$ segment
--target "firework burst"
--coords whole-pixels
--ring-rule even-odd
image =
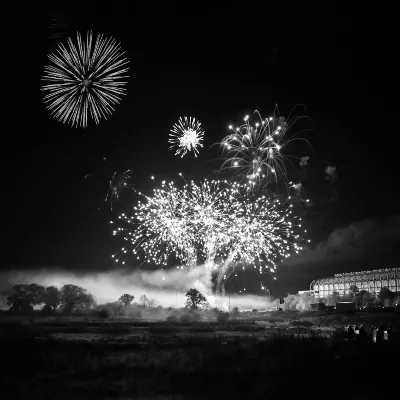
[[[295,140],[303,140],[308,143],[306,139],[296,137],[300,132],[296,133],[291,138],[287,139],[287,132],[297,120],[304,117],[289,117],[288,120],[280,116],[276,107],[273,116],[263,119],[257,110],[255,112],[260,120],[251,125],[249,115],[244,118],[245,123],[239,127],[234,128],[231,124],[228,128],[234,132],[225,137],[221,143],[223,153],[225,157],[221,170],[228,169],[233,172],[233,178],[246,183],[248,188],[251,189],[262,186],[263,184],[267,185],[272,182],[277,184],[280,179],[287,183],[287,176],[285,162],[288,156],[283,155],[282,149]]]
[[[267,269],[274,273],[278,261],[301,249],[297,242],[301,236],[294,231],[301,226],[293,215],[293,206],[281,202],[276,198],[262,196],[254,200],[246,194],[246,186],[233,183],[206,180],[200,186],[192,181],[179,190],[172,182],[168,184],[163,182],[161,189],[155,189],[153,196],[145,196],[146,202],[137,204],[133,218],[122,214],[119,218],[131,226],[127,229],[120,227],[113,234],[122,233],[128,244],[113,256],[118,262],[130,247],[136,256],[142,251],[146,261],[161,265],[167,265],[168,259],[172,256],[190,269],[194,267],[198,259],[210,267],[219,269],[218,282],[219,288],[238,264],[258,267],[261,274]]]
[[[176,149],[175,155],[181,155],[182,158],[187,152],[193,151],[196,158],[199,151],[197,147],[203,147],[202,140],[203,140],[204,132],[199,121],[194,118],[190,117],[184,117],[183,119],[179,118],[178,122],[174,124],[171,130],[170,136],[169,143],[171,143],[170,149]]]
[[[88,113],[98,125],[101,118],[107,118],[114,110],[113,106],[118,103],[125,90],[126,81],[129,61],[121,56],[125,53],[120,53],[120,45],[112,38],[106,39],[101,33],[94,41],[92,32],[88,32],[85,41],[77,32],[77,44],[73,42],[71,38],[67,39],[68,48],[61,43],[58,47],[56,53],[48,56],[51,65],[45,66],[42,81],[47,82],[40,89],[46,93],[44,100],[52,115],[59,121],[63,123],[69,123],[73,126],[87,127]]]

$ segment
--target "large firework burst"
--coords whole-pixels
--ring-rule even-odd
[[[308,143],[306,139],[297,137],[301,132],[294,134],[291,138],[287,138],[286,133],[298,119],[306,117],[289,117],[288,120],[280,116],[276,106],[273,116],[263,119],[257,110],[255,112],[258,117],[258,121],[251,125],[249,115],[244,117],[245,124],[235,128],[231,125],[229,127],[233,132],[225,137],[221,142],[223,154],[226,156],[220,170],[228,169],[233,172],[233,178],[246,183],[248,188],[251,189],[258,187],[263,184],[267,185],[272,182],[277,183],[279,179],[287,183],[287,178],[285,162],[286,157],[281,150],[291,142],[297,139],[303,140]]]
[[[200,142],[203,140],[204,132],[199,121],[194,118],[190,117],[184,117],[183,119],[179,118],[178,122],[174,124],[171,130],[169,143],[173,144],[169,147],[172,149],[176,148],[175,155],[181,155],[182,158],[188,151],[193,151],[196,158],[198,153],[198,147],[203,147],[203,144]]]
[[[138,204],[134,218],[122,214],[119,218],[133,227],[128,229],[119,227],[113,234],[123,233],[128,243],[115,255],[117,262],[131,246],[135,255],[140,251],[144,253],[145,261],[165,266],[169,258],[173,256],[191,269],[198,259],[219,270],[218,285],[221,286],[223,279],[232,272],[237,264],[252,265],[259,268],[261,274],[266,268],[274,273],[278,261],[301,249],[297,242],[301,236],[294,231],[301,226],[292,215],[293,205],[282,204],[277,198],[262,196],[254,200],[245,194],[245,185],[231,184],[225,181],[205,181],[199,185],[192,182],[179,189],[172,183],[167,184],[163,182],[161,189],[155,189],[153,196],[146,197],[146,202]]]
[[[124,53],[120,51],[120,44],[116,42],[114,38],[106,38],[100,33],[94,41],[92,31],[87,33],[86,40],[82,40],[81,35],[77,32],[77,43],[73,42],[71,38],[68,39],[68,48],[63,44],[59,45],[55,54],[50,54],[48,57],[51,63],[44,68],[44,74],[42,80],[46,82],[42,87],[42,91],[46,92],[44,100],[52,115],[61,122],[83,127],[87,126],[88,112],[97,125],[101,118],[107,118],[114,110],[113,106],[118,103],[125,90],[126,81],[129,61],[122,57]]]

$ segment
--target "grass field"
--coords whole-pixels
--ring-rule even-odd
[[[275,395],[282,399],[324,392],[324,398],[337,398],[345,394],[355,398],[372,398],[383,390],[391,394],[398,371],[392,361],[398,362],[400,353],[398,335],[400,318],[394,314],[318,315],[311,313],[270,313],[263,315],[245,316],[222,325],[212,321],[185,324],[117,319],[99,320],[85,320],[81,318],[36,318],[32,324],[27,317],[3,317],[0,321],[2,365],[1,399],[163,399],[179,399],[242,398],[251,394],[252,398],[268,398]],[[393,340],[379,344],[357,344],[344,341],[338,337],[338,330],[350,324],[362,323],[367,327],[382,323],[393,324]]]

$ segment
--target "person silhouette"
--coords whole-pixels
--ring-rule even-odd
[[[348,338],[350,341],[354,340],[355,336],[355,333],[353,328],[352,325],[350,325],[347,330],[347,334]]]

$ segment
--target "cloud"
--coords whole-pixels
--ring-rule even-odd
[[[388,268],[393,267],[393,263],[398,262],[398,249],[400,249],[400,215],[396,215],[384,220],[364,220],[359,222],[355,222],[343,228],[336,229],[331,233],[326,241],[320,243],[312,250],[305,250],[300,254],[286,259],[283,265],[288,266],[306,266],[321,269],[320,275],[346,271],[348,272],[367,269]]]

